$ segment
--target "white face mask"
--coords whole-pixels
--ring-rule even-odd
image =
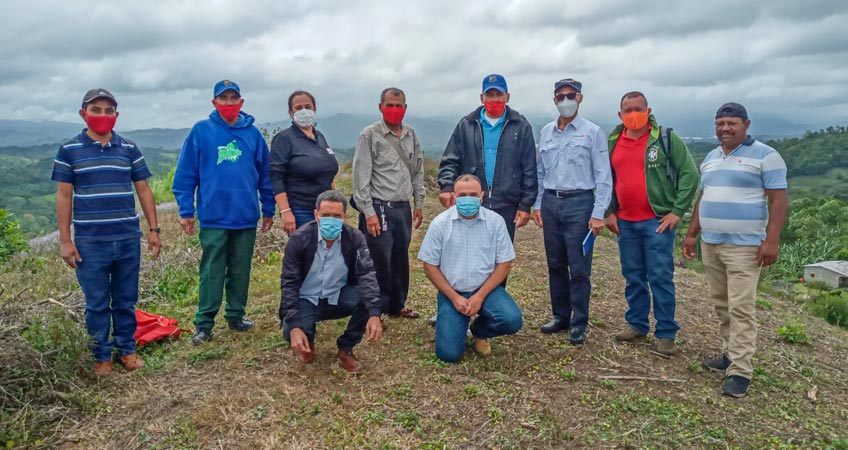
[[[293,121],[300,127],[305,128],[310,127],[314,125],[316,121],[316,115],[315,111],[308,109],[302,109],[297,111],[293,115]]]
[[[569,118],[575,115],[578,109],[579,104],[576,99],[570,100],[566,98],[557,104],[557,108],[561,116],[565,118]]]

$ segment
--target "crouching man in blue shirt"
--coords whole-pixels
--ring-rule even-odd
[[[314,361],[316,322],[350,317],[346,330],[337,340],[339,363],[344,370],[351,373],[359,373],[363,366],[352,353],[353,347],[359,343],[365,333],[369,342],[375,342],[382,337],[381,302],[376,276],[364,235],[358,230],[344,223],[347,211],[347,201],[338,191],[324,191],[316,200],[315,221],[302,226],[292,234],[286,246],[281,281],[282,292],[279,313],[285,339],[289,341],[298,361],[309,364]]]
[[[518,305],[500,284],[509,274],[515,253],[504,219],[495,212],[481,207],[482,187],[480,180],[474,175],[466,174],[457,178],[454,184],[455,205],[438,215],[431,223],[420,248],[418,258],[423,261],[424,272],[439,291],[436,327],[436,354],[439,359],[448,362],[458,362],[465,350],[466,334],[472,317],[478,315],[470,327],[476,351],[485,356],[491,353],[490,338],[517,333],[524,323]]]

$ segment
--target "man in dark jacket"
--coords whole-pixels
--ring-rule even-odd
[[[359,373],[363,367],[351,351],[367,332],[368,342],[375,342],[382,337],[381,306],[378,284],[364,235],[356,229],[344,223],[348,205],[343,195],[335,191],[326,191],[317,197],[315,215],[316,221],[303,226],[291,235],[286,247],[281,282],[282,293],[279,314],[285,339],[289,341],[298,360],[303,363],[313,363],[316,322],[351,317],[344,333],[337,340],[339,363],[349,373]]]
[[[520,113],[508,107],[509,95],[504,77],[495,73],[483,78],[481,100],[482,106],[460,120],[452,135],[441,159],[438,180],[441,191],[439,200],[446,209],[454,204],[453,185],[458,176],[471,173],[482,181],[484,196],[482,206],[494,211],[504,218],[510,238],[514,239],[515,229],[526,225],[530,218],[530,211],[537,193],[537,183],[535,143],[531,125]]]

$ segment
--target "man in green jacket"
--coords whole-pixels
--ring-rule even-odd
[[[621,98],[619,115],[623,123],[616,128],[609,137],[609,150],[613,179],[613,193],[610,211],[605,220],[606,227],[618,236],[622,272],[626,281],[625,296],[629,306],[624,316],[629,325],[615,336],[617,341],[638,341],[648,334],[650,327],[649,317],[652,296],[656,324],[657,352],[669,356],[676,353],[675,337],[679,326],[675,319],[675,288],[673,280],[674,264],[673,254],[675,239],[674,227],[691,206],[699,187],[700,177],[692,156],[681,139],[669,130],[659,127],[647,104],[647,98],[641,92],[629,92]]]

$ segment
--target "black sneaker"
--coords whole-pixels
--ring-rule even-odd
[[[241,332],[249,331],[255,325],[253,321],[245,318],[239,318],[241,319],[236,319],[228,321],[228,325],[230,330]]]
[[[741,398],[745,397],[750,384],[750,380],[741,376],[731,375],[726,378],[724,383],[722,392],[724,395],[736,398]]]
[[[211,330],[203,329],[197,329],[192,338],[192,343],[196,346],[206,342],[212,339]]]
[[[703,363],[704,367],[710,370],[718,372],[724,373],[731,363],[730,359],[727,355],[723,355],[720,357],[704,361]]]

